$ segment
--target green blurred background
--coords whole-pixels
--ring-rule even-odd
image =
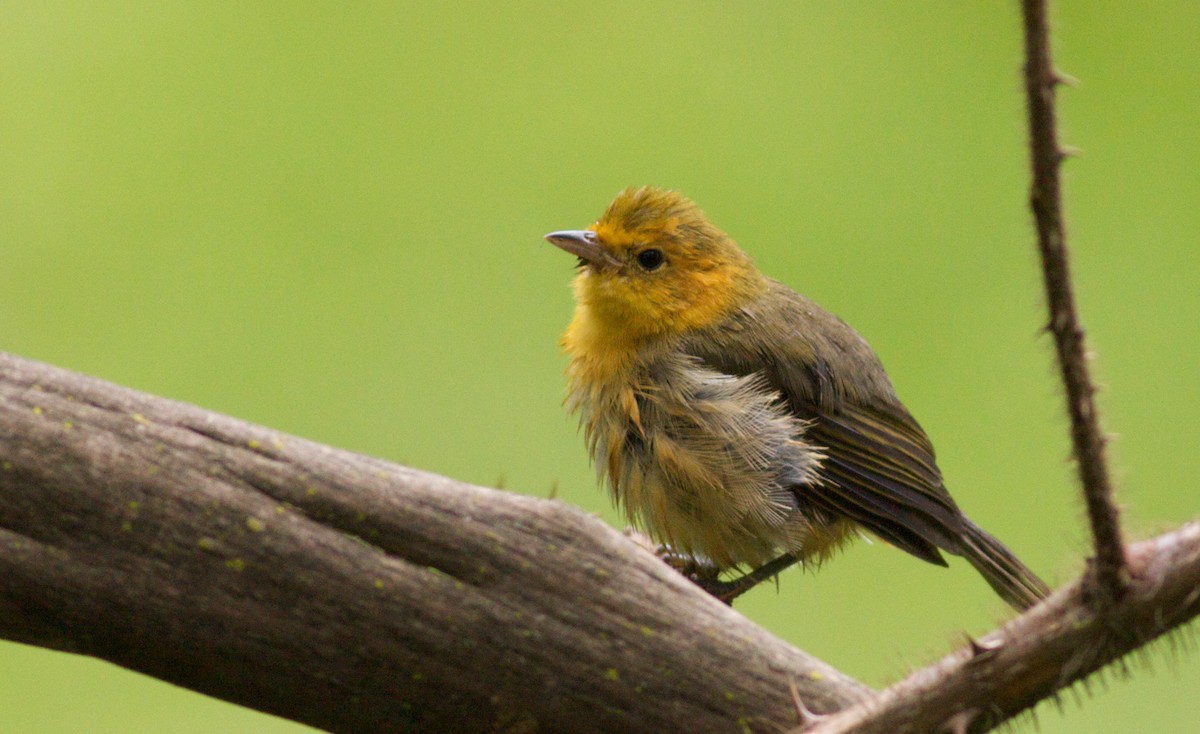
[[[540,241],[545,231],[586,226],[624,185],[650,183],[682,189],[752,253],[763,268],[851,321],[881,353],[901,394],[934,439],[949,484],[962,506],[1055,583],[1078,572],[1088,541],[1071,469],[1062,403],[1046,338],[1029,214],[1019,29],[1015,2],[454,4],[349,3],[9,2],[0,5],[0,348],[319,440],[486,485],[562,499],[618,521],[595,482],[573,422],[561,411],[563,359],[555,343],[570,314],[571,259]],[[1059,65],[1081,82],[1060,96],[1065,141],[1084,152],[1067,166],[1066,200],[1078,293],[1090,338],[1130,537],[1146,537],[1200,514],[1196,493],[1200,283],[1200,148],[1197,144],[1200,4],[1183,0],[1156,3],[1062,2],[1055,9]],[[884,685],[1006,618],[1008,612],[964,562],[939,570],[878,543],[857,545],[817,575],[792,572],[738,606],[752,620],[873,685]],[[0,729],[6,732],[299,732],[306,728],[194,694],[98,661],[0,643]],[[1193,732],[1200,717],[1200,660],[1158,647],[1135,676],[1059,713],[1040,707],[1041,732]]]

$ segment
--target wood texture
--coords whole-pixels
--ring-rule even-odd
[[[334,732],[545,732],[778,731],[797,722],[787,684],[794,679],[807,706],[831,712],[868,695],[866,688],[776,638],[697,589],[636,544],[591,516],[559,502],[485,489],[321,445],[14,356],[0,355],[0,637],[97,657],[211,695]]]

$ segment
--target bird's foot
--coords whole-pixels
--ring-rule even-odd
[[[708,593],[731,607],[734,600],[763,581],[773,577],[799,560],[796,556],[787,553],[758,568],[735,578],[725,581],[719,579],[722,569],[710,560],[705,558],[678,552],[666,545],[657,547],[656,554],[666,563]]]

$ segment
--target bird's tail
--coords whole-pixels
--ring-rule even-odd
[[[1018,610],[1024,611],[1046,597],[1051,589],[1032,571],[1027,567],[1002,543],[965,517],[965,528],[962,538],[962,554],[1004,600]]]

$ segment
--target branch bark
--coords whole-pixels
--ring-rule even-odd
[[[1200,614],[1200,523],[1131,547],[1129,591],[1116,606],[1096,608],[1083,577],[1012,623],[877,694],[771,636],[694,586],[602,522],[560,503],[474,487],[317,444],[35,362],[0,355],[0,637],[104,659],[218,697],[332,731],[778,731],[797,721],[787,684],[793,683],[806,708],[829,715],[805,733],[984,731]]]
[[[336,732],[546,732],[777,731],[796,722],[787,683],[793,678],[814,707],[829,712],[865,697],[870,690],[774,637],[702,592],[638,545],[589,515],[561,503],[480,488],[321,445],[28,360],[0,355],[0,637],[97,657],[223,699]]]
[[[1114,604],[1124,592],[1125,557],[1121,529],[1104,452],[1105,441],[1094,400],[1095,389],[1088,372],[1084,332],[1077,316],[1068,261],[1059,172],[1065,154],[1058,145],[1055,109],[1055,88],[1062,81],[1052,66],[1045,0],[1022,0],[1025,38],[1025,79],[1028,107],[1032,177],[1031,200],[1050,316],[1048,327],[1053,336],[1066,394],[1073,446],[1095,546],[1094,572],[1096,583],[1093,590],[1102,603]]]
[[[893,734],[946,731],[956,734],[986,731],[1140,647],[1200,615],[1200,523],[1191,523],[1176,531],[1132,546],[1130,556],[1131,581],[1121,601],[1114,607],[1097,608],[1092,601],[1087,576],[1081,577],[1017,619],[895,684],[865,702],[821,720],[818,724],[804,730],[804,734]]]

